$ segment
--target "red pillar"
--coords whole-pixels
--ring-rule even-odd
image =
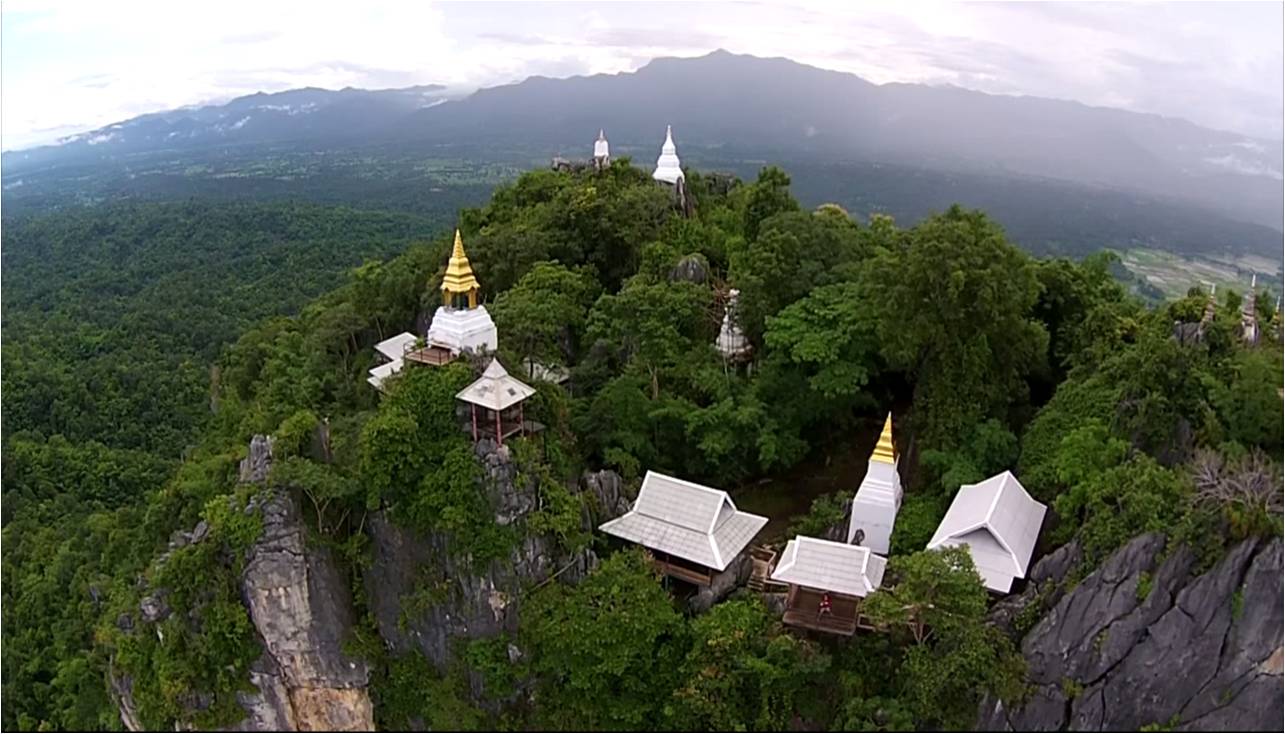
[[[476,443],[478,439],[477,410],[477,406],[471,403],[472,419],[472,433],[474,442]]]
[[[497,410],[498,411],[494,411],[495,417],[496,433],[497,443],[502,444],[501,417],[501,412]]]
[[[523,404],[519,402],[519,418],[520,434],[525,436],[525,426],[523,408]]]

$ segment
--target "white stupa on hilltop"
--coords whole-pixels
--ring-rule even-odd
[[[661,154],[657,161],[657,166],[653,174],[653,179],[671,184],[675,184],[684,178],[679,159],[676,153],[676,147],[672,139],[672,128],[667,125],[666,138],[662,147]]]
[[[595,165],[600,169],[609,163],[609,144],[602,129],[600,129],[599,136],[595,142],[593,156]]]
[[[453,251],[441,285],[443,304],[436,311],[426,336],[428,347],[448,350],[453,357],[464,351],[495,351],[498,344],[497,329],[485,307],[478,303],[480,286],[473,273],[463,247],[460,234],[457,228]]]

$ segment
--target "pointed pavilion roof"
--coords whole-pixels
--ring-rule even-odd
[[[445,274],[442,279],[441,290],[453,294],[466,294],[471,291],[480,288],[464,250],[460,233],[457,227],[453,251]]]
[[[891,412],[889,412],[880,436],[875,448],[871,456],[870,461],[875,461],[890,464],[894,464],[896,460],[895,449],[892,432]]]
[[[518,403],[534,394],[536,390],[509,375],[497,359],[492,360],[480,378],[455,395],[460,400],[495,411],[501,411]]]

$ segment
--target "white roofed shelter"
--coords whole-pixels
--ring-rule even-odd
[[[1046,511],[1046,506],[1032,498],[1011,472],[1005,471],[979,483],[961,487],[927,547],[928,550],[954,546],[964,546],[968,548],[978,572],[987,588],[1000,593],[1009,593],[1014,578],[1024,578]]]
[[[767,518],[738,510],[726,492],[654,472],[648,470],[633,507],[629,512],[600,526],[603,532],[643,546],[652,551],[655,564],[665,574],[700,585],[709,584],[714,572],[722,572],[740,554],[767,522]]]
[[[409,332],[404,332],[384,340],[375,345],[375,350],[389,360],[401,360],[410,347],[415,344],[417,337]]]
[[[893,440],[891,412],[889,413],[876,446],[869,460],[866,474],[854,498],[851,510],[847,538],[849,543],[867,546],[877,553],[889,553],[890,539],[903,496],[898,469],[898,461]]]
[[[790,585],[783,620],[788,625],[851,636],[859,626],[862,599],[880,587],[886,567],[886,559],[872,552],[869,548],[799,535],[788,542],[770,578],[774,581]]]
[[[662,146],[661,154],[658,159],[656,168],[653,174],[655,180],[670,184],[675,184],[684,177],[679,159],[676,153],[676,147],[672,139],[672,127],[667,126],[666,138]]]
[[[474,442],[480,438],[478,416],[478,407],[484,410],[484,419],[494,421],[496,441],[502,443],[505,437],[525,431],[525,422],[521,403],[535,393],[535,389],[510,376],[497,359],[493,358],[481,377],[459,392],[456,397],[472,406],[472,430]],[[516,422],[513,414],[516,407]]]
[[[375,351],[388,361],[369,370],[367,382],[377,389],[382,391],[384,383],[387,379],[401,370],[404,366],[404,356],[416,342],[417,338],[412,333],[404,332],[375,344]]]

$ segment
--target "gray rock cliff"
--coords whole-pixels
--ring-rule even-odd
[[[375,559],[366,575],[367,592],[380,634],[394,652],[420,651],[439,669],[445,669],[452,659],[456,642],[516,632],[523,589],[554,578],[572,583],[585,575],[596,565],[596,556],[588,549],[569,555],[551,538],[525,535],[504,561],[480,566],[454,546],[448,534],[411,532],[393,523],[383,511],[373,515],[369,529]],[[534,480],[519,481],[517,467],[507,448],[486,439],[477,443],[475,452],[484,470],[483,489],[500,525],[516,523],[538,508],[539,494]],[[581,484],[603,504],[615,507],[620,481],[613,473],[604,472]]]
[[[1282,540],[1247,540],[1232,548],[1212,569],[1196,575],[1193,555],[1184,547],[1167,554],[1165,537],[1151,533],[1134,538],[1070,591],[1061,588],[1077,548],[1049,555],[1045,576],[1024,593],[1030,603],[1049,604],[1049,611],[1021,639],[1021,647],[1033,692],[1022,702],[983,701],[978,728],[985,730],[1134,730],[1153,724],[1185,731],[1281,731],[1282,715]],[[1001,602],[992,611],[992,620],[1003,626],[1021,615]]]
[[[373,730],[373,709],[367,690],[369,671],[365,662],[343,654],[342,641],[352,628],[353,615],[349,589],[327,549],[308,547],[297,499],[289,489],[274,488],[262,504],[263,533],[248,553],[242,581],[242,596],[265,650],[263,656],[251,670],[260,693],[240,697],[249,715],[239,728],[246,730]]]

